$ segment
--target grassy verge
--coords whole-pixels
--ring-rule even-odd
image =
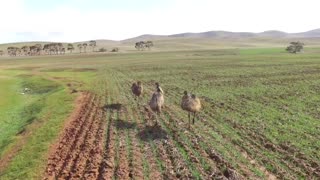
[[[27,76],[21,76],[21,83],[19,89],[29,88],[31,90],[25,94],[23,98],[29,99],[27,105],[20,109],[18,114],[15,118],[11,120],[12,124],[7,124],[6,132],[2,133],[1,139],[6,139],[1,141],[2,155],[5,155],[15,150],[17,143],[20,149],[14,156],[3,172],[0,172],[0,179],[30,179],[39,178],[46,162],[48,149],[57,137],[57,136],[63,125],[63,123],[67,116],[72,111],[72,104],[74,97],[69,94],[64,87],[56,83],[39,77]]]

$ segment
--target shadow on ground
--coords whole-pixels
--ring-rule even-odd
[[[128,122],[121,119],[119,119],[114,122],[117,129],[122,129],[120,130],[129,129],[134,129],[137,125],[135,122],[131,123],[133,122]]]
[[[122,105],[124,104],[117,103],[115,104],[108,104],[102,107],[105,111],[108,110],[117,110],[118,111],[123,110],[126,108]]]
[[[167,135],[168,136],[166,131],[162,129],[162,127],[158,125],[151,125],[153,126],[147,125],[144,129],[138,132],[137,137],[144,141],[150,141],[154,140],[167,139]]]

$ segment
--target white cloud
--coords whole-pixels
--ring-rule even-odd
[[[172,0],[170,5],[157,8],[153,6],[149,9],[140,10],[127,8],[123,9],[105,10],[100,7],[96,9],[89,8],[85,10],[77,6],[74,6],[74,2],[70,1],[63,3],[59,6],[45,11],[31,11],[25,7],[27,0],[11,0],[6,2],[5,6],[0,6],[0,16],[2,17],[0,25],[0,42],[17,41],[47,40],[52,41],[77,41],[95,39],[112,39],[119,40],[147,33],[152,34],[168,34],[186,32],[195,32],[213,30],[244,31],[260,32],[266,30],[275,29],[290,32],[297,32],[320,28],[318,21],[319,13],[317,10],[320,4],[317,0],[304,0],[303,2],[296,0],[287,1],[271,0],[266,1],[250,0],[226,0],[222,1],[214,0]],[[86,1],[81,0],[76,3],[83,3]],[[160,4],[161,1],[154,1]]]

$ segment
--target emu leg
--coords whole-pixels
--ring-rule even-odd
[[[190,112],[188,112],[189,125],[189,130],[190,128],[190,119],[191,121],[190,116]]]
[[[158,111],[156,114],[156,121],[155,126],[159,125],[158,124],[158,119],[160,115],[160,113]]]
[[[194,112],[193,123],[194,125],[195,120],[196,112]]]

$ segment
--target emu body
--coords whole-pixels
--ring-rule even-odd
[[[186,111],[188,111],[189,125],[189,129],[190,127],[190,123],[191,119],[190,114],[193,113],[193,118],[192,123],[194,124],[196,113],[200,111],[201,107],[201,104],[200,99],[193,94],[190,94],[186,91],[185,91],[181,101],[181,108]]]
[[[160,115],[162,109],[164,105],[164,95],[163,91],[160,86],[159,83],[156,83],[156,90],[153,94],[149,103],[149,105],[152,111],[159,115]],[[156,123],[157,125],[157,121],[156,119]]]

